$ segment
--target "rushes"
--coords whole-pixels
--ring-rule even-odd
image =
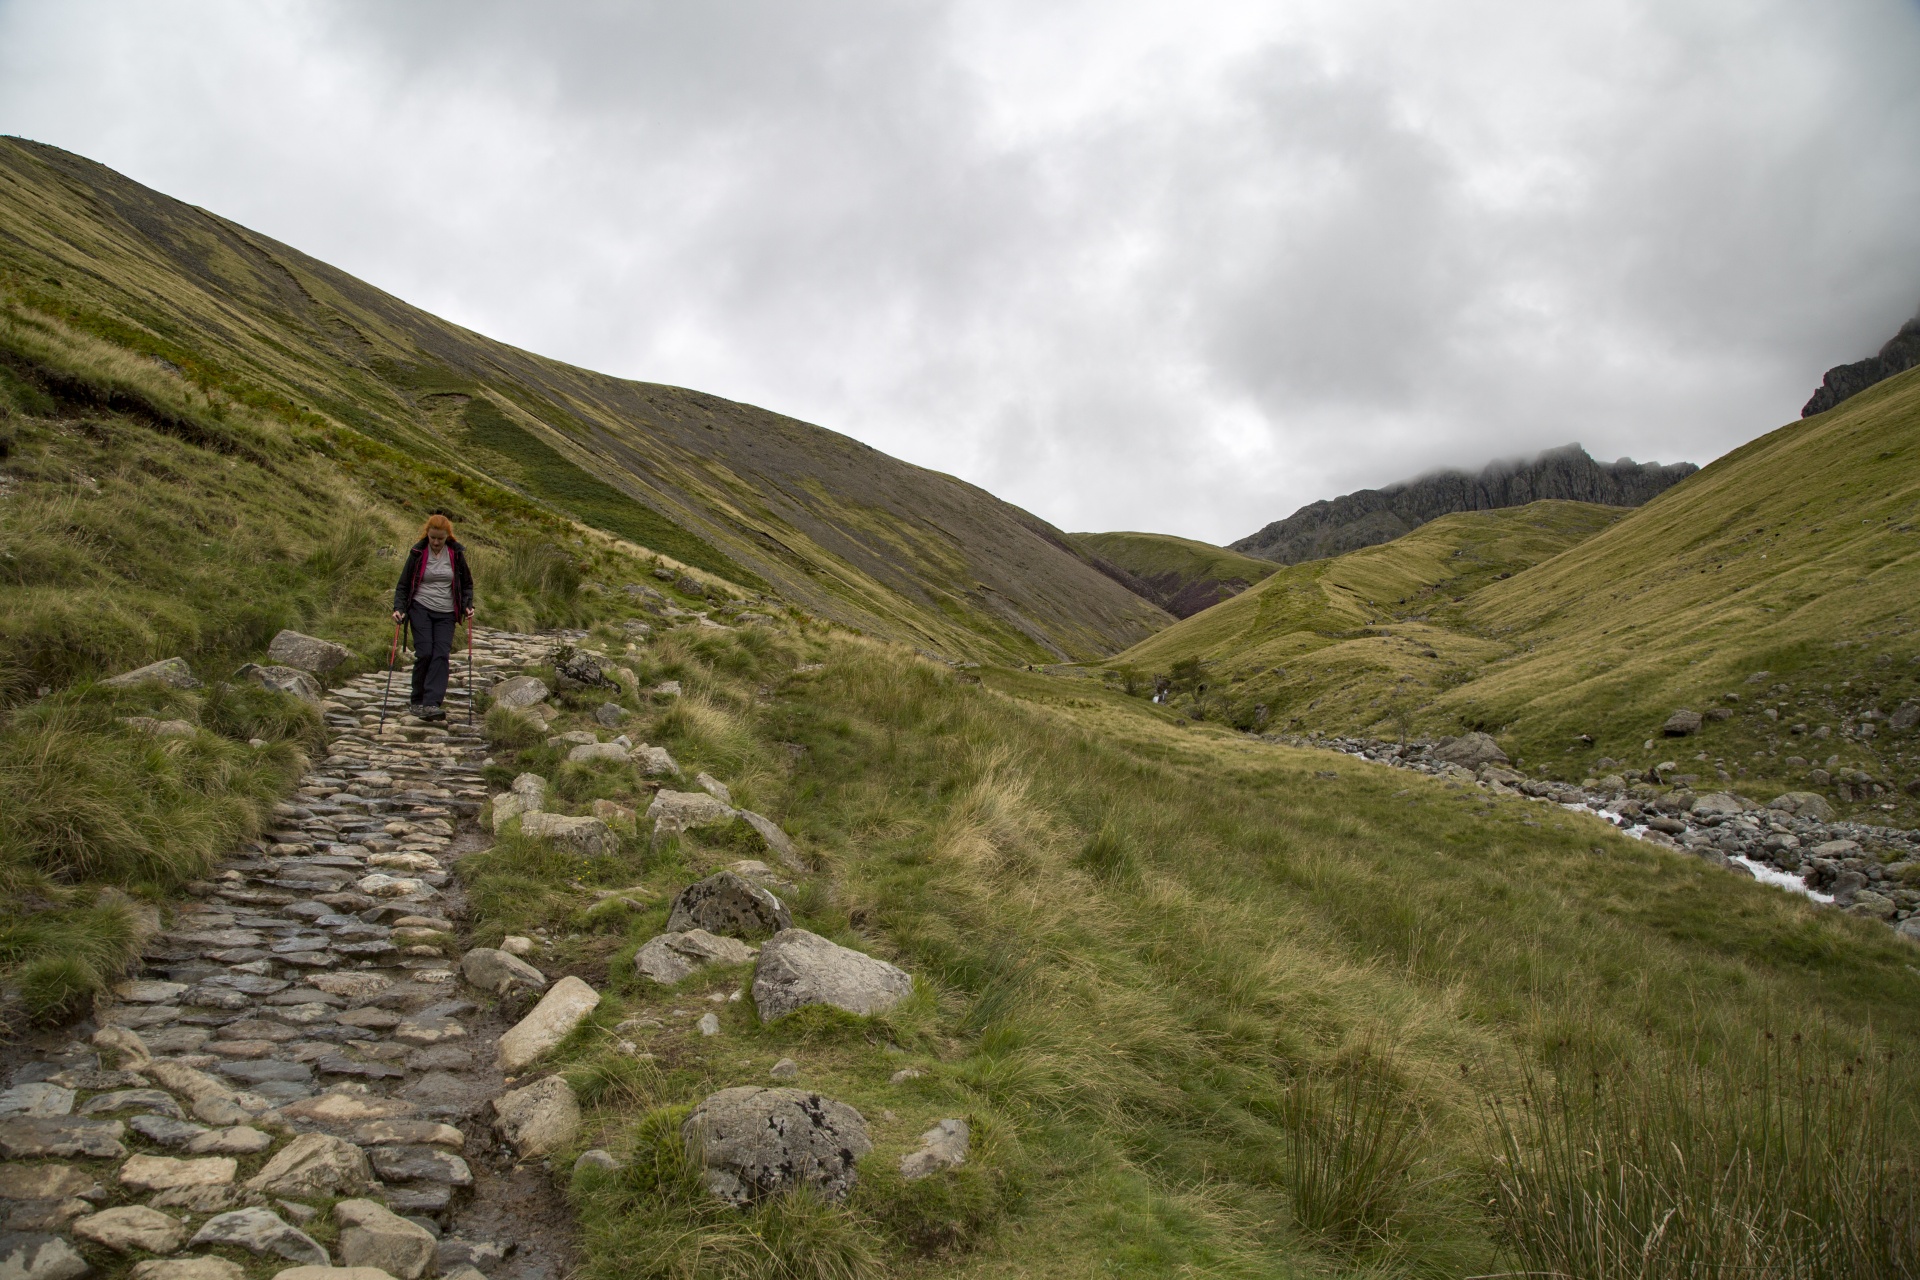
[[[1920,1208],[1912,1169],[1901,1164],[1890,1137],[1895,1106],[1884,1070],[1864,1059],[1838,1060],[1808,1047],[1797,1034],[1786,1044],[1769,1034],[1747,1070],[1670,1055],[1649,1066],[1592,1074],[1584,1089],[1528,1074],[1514,1102],[1493,1109],[1500,1150],[1492,1171],[1492,1210],[1507,1249],[1521,1268],[1541,1274],[1653,1280],[1729,1275],[1797,1280],[1920,1276]]]
[[[1287,1091],[1281,1111],[1286,1134],[1287,1172],[1296,1224],[1306,1232],[1338,1246],[1352,1247],[1384,1242],[1407,1204],[1411,1170],[1422,1153],[1427,1124],[1417,1105],[1403,1097],[1391,1081],[1393,1063],[1363,1048],[1356,1060],[1339,1065],[1323,1076],[1302,1078]]]

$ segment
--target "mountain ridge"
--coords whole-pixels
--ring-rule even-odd
[[[1595,461],[1577,442],[1526,457],[1492,462],[1477,472],[1443,469],[1377,489],[1362,490],[1303,506],[1291,515],[1229,545],[1230,550],[1287,564],[1323,558],[1390,541],[1443,514],[1520,507],[1539,500],[1578,501],[1610,506],[1638,506],[1699,469],[1693,463],[1637,463],[1625,457],[1611,464]]]

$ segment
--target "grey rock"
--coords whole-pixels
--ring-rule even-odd
[[[194,689],[200,687],[201,682],[193,676],[185,660],[179,657],[171,657],[115,676],[100,682],[109,687],[124,688],[147,682],[154,682],[180,689]]]
[[[522,675],[510,678],[495,685],[489,692],[490,704],[515,710],[523,709],[544,701],[552,692],[547,685],[536,677]]]
[[[947,1117],[921,1136],[919,1149],[903,1156],[899,1164],[901,1174],[908,1181],[917,1180],[964,1164],[969,1151],[970,1129],[965,1120]]]
[[[523,835],[547,840],[584,856],[608,856],[618,851],[619,838],[603,820],[592,817],[573,817],[544,813],[528,813],[521,818],[521,831]]]
[[[186,1228],[180,1221],[151,1208],[136,1205],[111,1208],[74,1221],[70,1229],[75,1236],[118,1252],[138,1250],[156,1254],[169,1254],[179,1249],[186,1239]]]
[[[309,1133],[298,1136],[270,1160],[265,1167],[245,1184],[248,1189],[270,1195],[296,1199],[326,1195],[350,1195],[372,1188],[373,1176],[366,1154],[353,1144],[327,1134]]]
[[[573,1169],[576,1174],[586,1169],[593,1169],[610,1172],[619,1170],[619,1163],[607,1150],[596,1148],[582,1153],[574,1162]]]
[[[752,960],[756,952],[754,948],[735,939],[716,935],[702,929],[662,934],[650,939],[635,955],[635,968],[638,973],[662,985],[672,985],[702,968],[715,964],[741,964]]]
[[[780,827],[769,819],[753,811],[741,810],[737,813],[761,838],[768,848],[785,866],[794,871],[805,871],[805,866],[794,843]]]
[[[91,1270],[90,1264],[65,1240],[55,1235],[30,1232],[9,1232],[0,1235],[0,1280],[77,1280]]]
[[[249,680],[263,688],[288,694],[317,705],[321,699],[322,690],[318,682],[307,672],[291,666],[271,665],[265,666],[249,663],[239,668],[235,677]]]
[[[581,979],[570,975],[556,982],[530,1013],[498,1040],[495,1060],[502,1070],[510,1074],[524,1068],[565,1038],[599,1003],[599,994]]]
[[[762,1021],[771,1021],[810,1004],[828,1004],[859,1016],[885,1012],[912,993],[912,977],[893,965],[839,945],[803,929],[785,929],[763,945],[752,985],[752,994]]]
[[[149,1114],[134,1117],[127,1123],[130,1129],[151,1141],[167,1147],[185,1147],[209,1131],[205,1126],[166,1116]]]
[[[643,777],[662,777],[677,776],[681,770],[667,749],[643,744],[632,749],[630,757]]]
[[[1889,727],[1895,732],[1905,732],[1914,728],[1916,724],[1920,724],[1920,702],[1908,701],[1901,704],[1889,717]]]
[[[514,989],[537,991],[545,989],[547,982],[546,976],[529,963],[503,950],[488,948],[475,948],[466,952],[461,959],[461,974],[468,983],[482,990],[498,995]]]
[[[72,1198],[94,1199],[106,1197],[106,1190],[90,1172],[65,1165],[51,1164],[16,1164],[0,1165],[0,1200],[54,1200]]]
[[[151,1259],[136,1263],[130,1274],[130,1280],[244,1280],[245,1270],[234,1262],[213,1255],[180,1259]]]
[[[799,1070],[798,1064],[789,1057],[781,1057],[769,1070],[769,1075],[776,1079],[791,1079],[797,1077]]]
[[[219,1065],[219,1071],[251,1085],[259,1085],[270,1081],[308,1083],[312,1081],[312,1071],[306,1064],[294,1061],[258,1060],[225,1062]]]
[[[118,1183],[134,1191],[167,1191],[181,1188],[222,1187],[231,1184],[237,1171],[236,1161],[227,1157],[182,1158],[136,1154],[123,1163],[117,1173]]]
[[[1704,722],[1704,718],[1700,713],[1684,709],[1674,712],[1662,725],[1661,732],[1664,736],[1673,737],[1689,736],[1699,732]]]
[[[657,793],[643,816],[652,823],[653,836],[656,840],[680,834],[691,829],[728,824],[736,818],[736,811],[706,792],[678,792],[664,789]]]
[[[602,704],[595,712],[595,720],[607,728],[616,728],[627,720],[631,714],[628,710],[616,703],[608,702]]]
[[[16,1085],[0,1093],[0,1117],[17,1116],[40,1118],[56,1118],[70,1115],[73,1111],[75,1095],[74,1090],[43,1081]]]
[[[254,1155],[265,1151],[274,1144],[271,1135],[253,1127],[241,1125],[212,1130],[195,1137],[187,1145],[188,1154]]]
[[[576,745],[569,752],[567,758],[570,763],[591,763],[597,761],[625,762],[628,758],[628,749],[616,743],[596,743]]]
[[[165,1091],[151,1088],[114,1091],[92,1097],[81,1109],[81,1115],[91,1116],[111,1113],[124,1110],[136,1110],[152,1115],[168,1117],[175,1120],[184,1120],[184,1115],[177,1101]]]
[[[1476,770],[1487,764],[1504,765],[1509,763],[1507,756],[1491,736],[1482,732],[1475,731],[1456,737],[1444,738],[1431,749],[1431,754],[1435,759],[1470,770]]]
[[[577,1099],[563,1077],[551,1076],[524,1087],[508,1092],[493,1100],[492,1106],[496,1114],[494,1129],[523,1157],[550,1154],[570,1143],[580,1133],[581,1115]]]
[[[1849,913],[1875,919],[1891,921],[1896,913],[1897,907],[1893,900],[1874,890],[1862,888],[1855,892],[1847,908]]]
[[[223,1213],[208,1220],[188,1242],[193,1246],[225,1244],[244,1248],[257,1255],[273,1254],[299,1264],[327,1266],[330,1260],[326,1251],[319,1243],[266,1208],[250,1207]]]
[[[811,1092],[791,1088],[750,1086],[725,1089],[707,1097],[685,1121],[681,1133],[689,1155],[704,1165],[706,1186],[717,1196],[740,1207],[805,1185],[831,1202],[844,1200],[856,1182],[855,1162],[873,1148],[864,1119],[853,1107]]]
[[[398,1280],[418,1280],[436,1262],[437,1242],[432,1233],[368,1199],[347,1199],[334,1204],[332,1212],[341,1229],[336,1246],[341,1266],[377,1268]]]
[[[41,1118],[19,1116],[0,1119],[0,1158],[11,1160],[54,1157],[69,1158],[122,1159],[128,1154],[121,1140],[126,1130],[122,1122],[63,1118]]]
[[[473,1180],[470,1168],[462,1157],[441,1147],[426,1145],[376,1146],[369,1154],[370,1163],[384,1182],[430,1182],[462,1187],[471,1185]]]
[[[1815,792],[1794,791],[1785,793],[1770,802],[1766,807],[1820,822],[1831,822],[1835,816],[1832,807],[1825,797]]]
[[[323,676],[352,658],[352,652],[345,646],[290,630],[281,630],[268,645],[268,655],[275,663]]]
[[[696,929],[727,936],[749,937],[778,932],[791,926],[791,913],[769,890],[732,871],[721,871],[684,889],[674,898],[667,926],[668,933],[680,933]]]
[[[1751,807],[1743,799],[1728,793],[1707,793],[1696,796],[1689,812],[1697,817],[1722,816],[1734,816],[1746,811]]]
[[[704,772],[695,775],[695,784],[710,795],[717,799],[724,805],[731,806],[733,802],[730,790],[726,785]]]

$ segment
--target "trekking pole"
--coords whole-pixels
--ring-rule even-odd
[[[396,621],[390,646],[389,668],[382,699],[380,721],[380,728],[383,730],[392,678],[397,661],[401,624]]]
[[[468,644],[467,649],[467,673],[468,705],[467,724],[470,730],[473,724],[474,708],[474,697],[472,667],[473,661],[473,624],[471,610],[467,617]]]

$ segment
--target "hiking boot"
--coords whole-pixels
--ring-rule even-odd
[[[422,719],[432,721],[442,720],[446,719],[446,713],[443,706],[437,704],[422,707],[419,714]]]
[[[425,709],[423,704],[415,703],[410,703],[407,709],[407,714],[417,718],[424,718],[425,714]]]

